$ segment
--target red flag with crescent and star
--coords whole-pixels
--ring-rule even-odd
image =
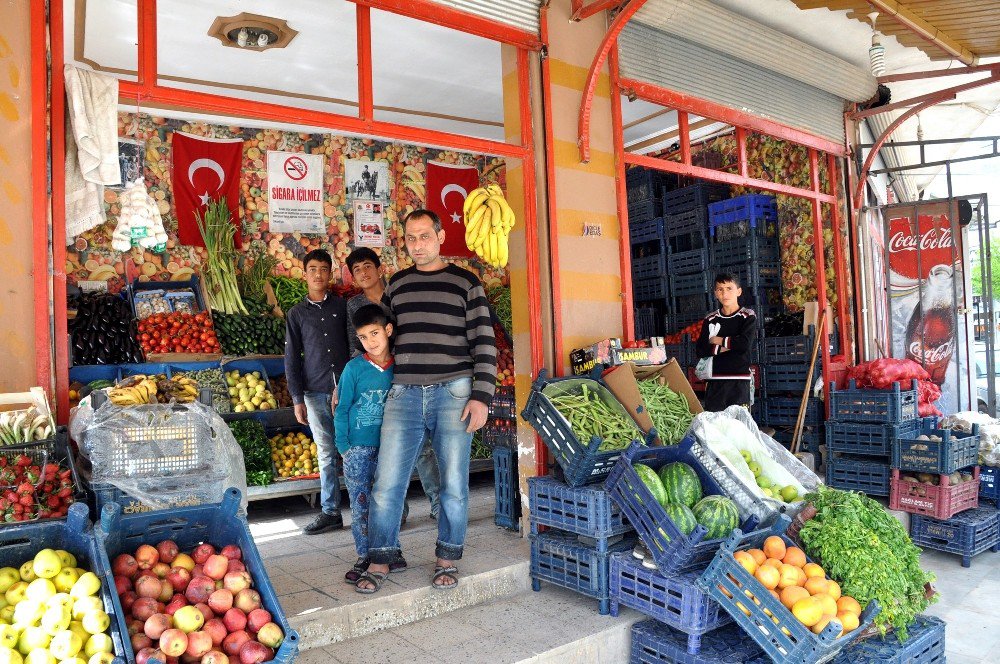
[[[426,207],[439,215],[446,234],[445,240],[441,248],[440,256],[464,258],[474,256],[475,252],[466,247],[463,206],[468,193],[479,187],[479,172],[475,166],[461,166],[427,161],[426,182]]]
[[[175,131],[172,135],[172,185],[173,197],[178,223],[178,240],[182,245],[205,247],[196,218],[196,214],[203,214],[209,201],[225,197],[236,230],[235,247],[241,247],[239,192],[243,146],[243,139],[211,139]]]

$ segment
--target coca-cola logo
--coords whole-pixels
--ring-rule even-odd
[[[914,229],[908,217],[891,219],[890,224],[888,244],[890,267],[893,271],[909,279],[925,279],[933,267],[940,264],[951,264],[955,258],[952,254],[954,242],[948,218],[944,215],[920,215],[919,220],[919,229]]]
[[[919,341],[914,341],[909,344],[909,356],[922,364],[928,364],[932,365],[947,360],[953,353],[956,339],[952,338],[936,347],[928,348],[924,348]]]

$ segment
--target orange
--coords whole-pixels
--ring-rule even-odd
[[[838,608],[838,612],[848,611],[853,613],[857,616],[860,616],[862,610],[857,600],[852,597],[845,595],[836,600]]]
[[[797,579],[797,585],[804,586],[804,585],[808,578],[805,573],[801,568],[796,567]]]
[[[806,564],[806,557],[803,551],[797,547],[788,547],[782,560],[785,564],[792,565],[800,568]]]
[[[784,556],[786,552],[786,545],[780,536],[770,536],[764,541],[763,551],[768,558],[775,558],[781,560]]]
[[[815,563],[806,563],[802,568],[805,573],[807,577],[825,577],[825,572],[821,566]]]
[[[783,564],[780,559],[774,558],[769,558],[764,562],[763,566],[770,566],[775,568],[779,568]]]
[[[829,583],[825,578],[813,577],[805,580],[804,588],[808,591],[810,595],[814,595],[822,593],[826,593]]]
[[[859,616],[849,611],[842,611],[837,614],[837,619],[842,623],[844,632],[846,633],[858,628],[859,624]]]
[[[765,588],[770,589],[776,588],[780,579],[780,572],[774,567],[766,565],[756,569],[755,576]]]
[[[746,569],[749,574],[753,575],[757,568],[757,564],[754,558],[747,551],[738,551],[734,553],[734,558]]]
[[[747,551],[753,558],[756,562],[758,566],[763,565],[767,558],[767,557],[761,549],[751,549]]]
[[[841,589],[839,585],[836,581],[830,580],[828,583],[828,588],[826,592],[835,600],[837,600],[841,597],[842,593]]]
[[[804,625],[808,627],[813,627],[823,617],[823,613],[821,603],[814,597],[806,597],[796,602],[791,609],[794,616]]]
[[[799,568],[788,564],[783,564],[778,568],[780,575],[778,586],[780,590],[792,586],[798,586],[799,579],[798,575],[800,572]]]
[[[824,615],[835,616],[838,612],[838,608],[834,599],[826,593],[821,593],[812,596],[819,601],[822,607],[822,611]]]
[[[780,594],[780,600],[785,607],[790,609],[797,601],[810,596],[808,592],[803,588],[799,586],[790,586],[783,589]]]
[[[832,621],[835,625],[839,625],[841,628],[834,638],[838,638],[843,634],[843,625],[833,616],[824,614],[816,624],[811,627],[811,631],[815,634],[819,635],[826,628],[827,624]]]

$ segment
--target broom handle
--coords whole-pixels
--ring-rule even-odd
[[[790,450],[793,455],[798,452],[802,431],[804,424],[805,411],[808,400],[809,394],[812,388],[812,377],[821,341],[825,337],[824,328],[826,313],[825,308],[821,314],[817,330],[817,336],[812,351],[810,364],[805,387],[797,416],[797,419]]]

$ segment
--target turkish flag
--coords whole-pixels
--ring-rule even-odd
[[[196,219],[196,214],[203,215],[209,201],[224,197],[228,205],[232,222],[236,227],[235,247],[240,248],[242,243],[239,219],[239,187],[241,171],[243,139],[210,139],[174,131],[172,137],[172,181],[173,197],[178,223],[178,239],[182,245],[205,247]]]
[[[440,256],[467,258],[476,254],[466,246],[463,206],[468,193],[479,187],[479,172],[475,166],[460,166],[428,161],[426,175],[426,206],[440,217],[446,236],[440,252]]]

